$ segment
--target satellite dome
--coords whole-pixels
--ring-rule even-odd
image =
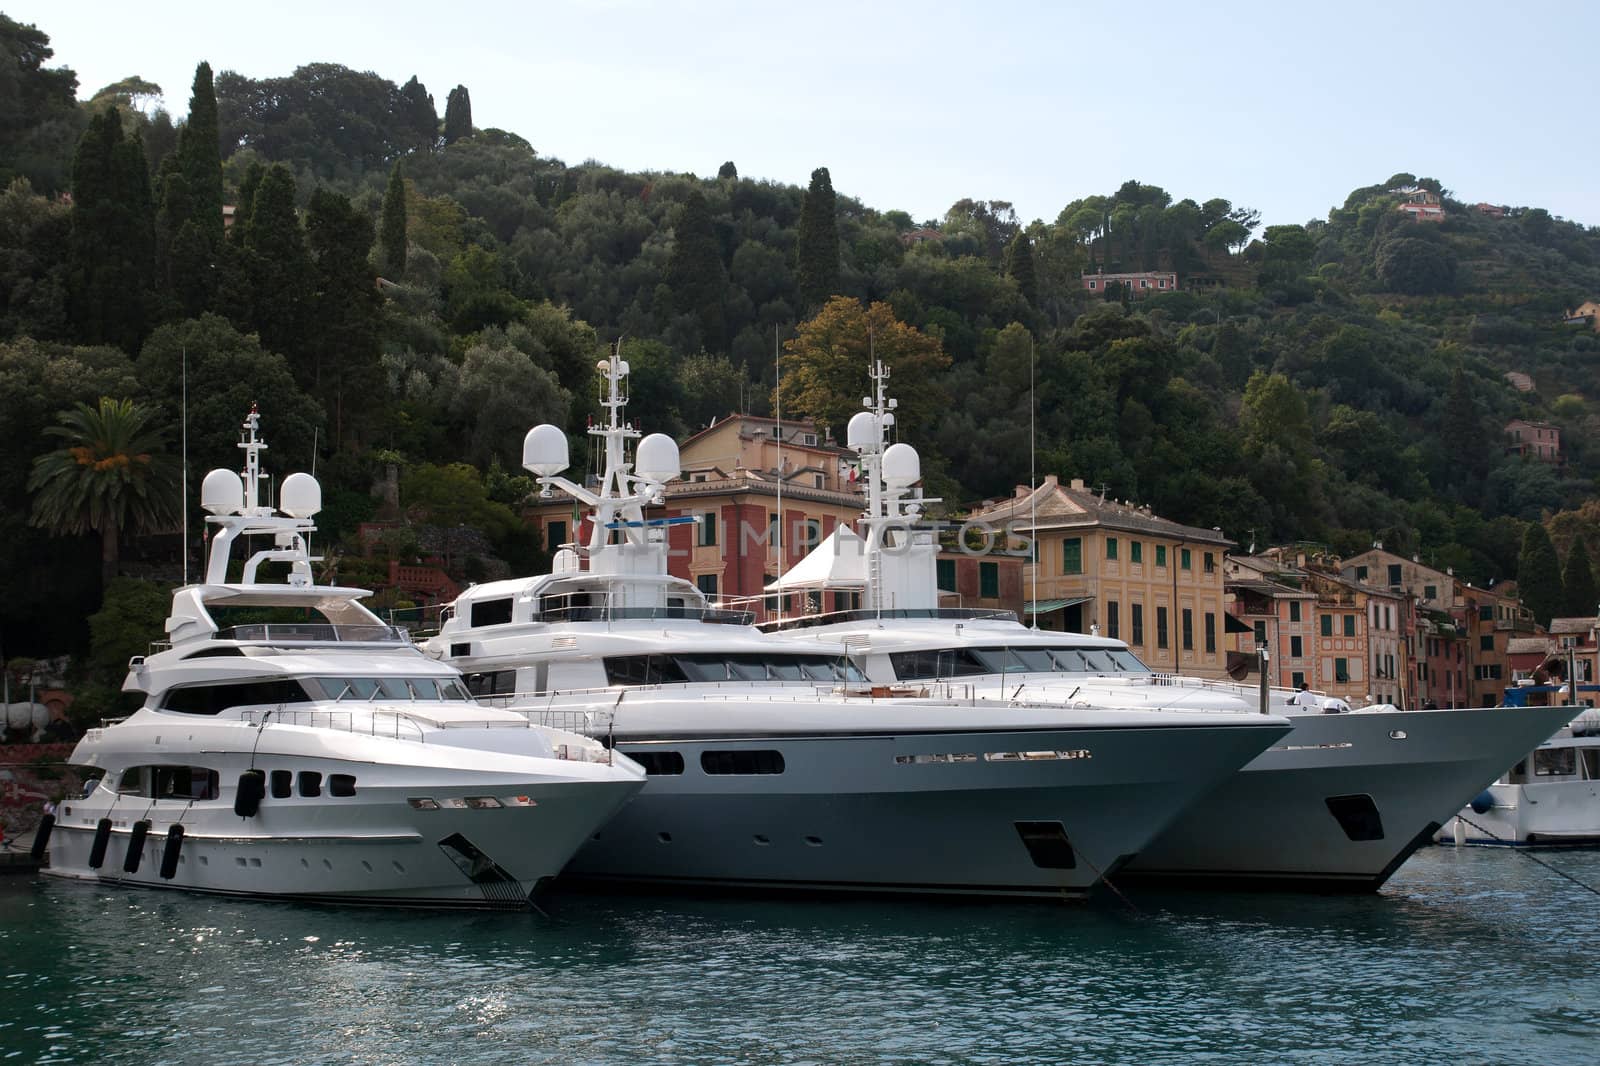
[[[234,514],[242,511],[244,506],[243,484],[238,474],[228,469],[217,468],[210,471],[203,480],[201,491],[201,506],[212,515]]]
[[[859,452],[880,442],[881,436],[876,418],[872,412],[862,411],[851,417],[847,425],[846,440],[849,447]]]
[[[566,469],[569,464],[568,443],[565,433],[558,427],[548,424],[541,424],[530,430],[524,438],[522,466],[541,477],[551,477]]]
[[[920,479],[920,457],[911,445],[904,443],[896,443],[885,450],[882,462],[884,482],[891,487],[902,489],[910,486]]]
[[[312,475],[302,472],[289,475],[282,483],[279,490],[279,511],[296,518],[310,518],[322,509],[322,501],[320,485]]]
[[[635,471],[639,476],[656,483],[663,483],[677,477],[680,472],[679,450],[672,438],[664,434],[653,433],[640,440],[635,453]]]

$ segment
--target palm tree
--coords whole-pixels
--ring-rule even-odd
[[[164,451],[165,431],[150,424],[156,413],[131,401],[102,397],[97,408],[83,403],[57,416],[60,425],[47,428],[44,433],[61,439],[64,446],[36,458],[27,486],[34,496],[31,524],[63,536],[95,531],[102,537],[102,585],[117,576],[120,535],[126,528],[144,531],[169,526],[178,518],[177,462]]]

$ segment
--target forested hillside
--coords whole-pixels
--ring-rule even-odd
[[[7,654],[81,649],[105,582],[119,571],[172,576],[177,566],[168,469],[177,453],[182,382],[187,376],[189,452],[197,470],[232,461],[236,424],[257,401],[278,472],[318,465],[335,540],[379,512],[373,484],[398,469],[403,520],[419,533],[337,551],[345,580],[381,580],[383,557],[426,552],[428,528],[474,527],[482,537],[451,565],[465,576],[541,562],[515,511],[530,486],[515,470],[521,435],[536,421],[560,421],[577,435],[595,408],[594,360],[617,337],[634,369],[631,414],[649,429],[682,434],[732,410],[769,411],[780,348],[785,416],[809,414],[834,427],[865,392],[868,340],[898,373],[903,433],[923,450],[936,496],[972,503],[1029,479],[1030,395],[1036,397],[1038,470],[1082,479],[1181,522],[1219,528],[1240,543],[1312,540],[1349,553],[1375,540],[1481,582],[1514,575],[1526,523],[1546,521],[1564,554],[1576,535],[1600,533],[1594,486],[1600,333],[1563,323],[1564,311],[1600,297],[1600,232],[1525,206],[1487,214],[1454,199],[1439,180],[1400,173],[1353,192],[1322,221],[1273,226],[1209,190],[1168,190],[1138,181],[1078,199],[1066,174],[1058,216],[1024,222],[1003,199],[961,199],[937,220],[852,200],[846,173],[741,177],[734,161],[706,160],[705,175],[630,172],[540,155],[538,132],[474,128],[467,87],[450,89],[442,114],[427,86],[320,63],[262,82],[200,65],[183,122],[148,106],[157,88],[132,77],[84,100],[73,73],[53,64],[45,32],[0,17],[0,444],[0,604]],[[1565,461],[1560,467],[1507,455],[1503,425],[1517,416],[1560,426]],[[1084,272],[1176,270],[1177,292],[1085,291]],[[52,491],[50,454],[91,448],[98,481]],[[1418,189],[1439,195],[1443,221],[1415,221],[1398,206]],[[1527,375],[1532,391],[1513,389],[1506,372]]]

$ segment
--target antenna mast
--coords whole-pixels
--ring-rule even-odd
[[[775,427],[777,443],[777,477],[776,498],[777,520],[774,531],[775,545],[777,552],[777,569],[780,576],[787,570],[783,536],[785,521],[783,507],[784,464],[783,459],[783,434],[781,400],[781,364],[779,342],[779,326],[774,324],[774,359],[775,381],[774,397],[775,413]],[[780,595],[778,612],[779,618],[783,617],[787,595]]]
[[[1036,610],[1032,617],[1033,629],[1039,629],[1037,610],[1038,600],[1038,577],[1039,565],[1037,517],[1036,432],[1035,357],[1034,340],[1030,330],[1030,514],[1031,598]]]

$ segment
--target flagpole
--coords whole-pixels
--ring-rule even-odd
[[[774,324],[774,359],[775,381],[774,397],[777,434],[777,519],[775,535],[778,552],[778,577],[782,577],[786,569],[783,547],[784,541],[783,535],[784,517],[782,504],[783,496],[783,432],[781,410],[781,364],[779,334],[779,325]],[[780,595],[778,599],[778,618],[783,619],[787,595]]]

